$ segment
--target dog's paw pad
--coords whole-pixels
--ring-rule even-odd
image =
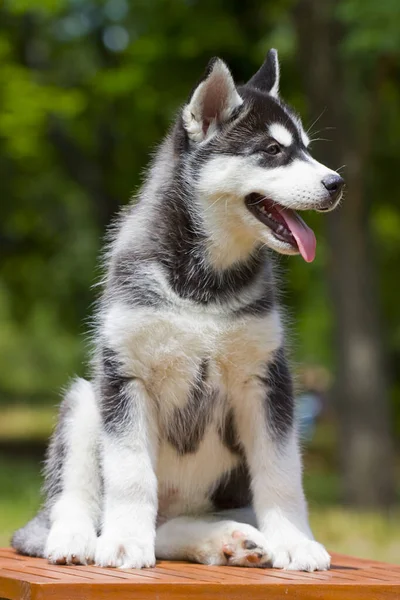
[[[233,566],[256,567],[260,567],[264,568],[270,564],[271,558],[271,554],[267,546],[267,542],[259,531],[250,526],[245,526],[245,530],[234,530],[223,544],[222,551],[227,564]]]

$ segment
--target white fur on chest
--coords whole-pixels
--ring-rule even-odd
[[[178,307],[173,309],[150,309],[115,305],[109,311],[105,320],[104,331],[106,342],[116,351],[123,362],[127,375],[141,379],[150,394],[160,402],[160,407],[181,407],[185,405],[190,387],[195,379],[202,361],[206,360],[208,364],[208,383],[216,389],[228,393],[230,389],[243,385],[249,378],[265,372],[265,367],[271,353],[282,344],[282,328],[280,316],[276,309],[263,318],[246,317],[236,318],[228,313]]]
[[[160,445],[156,473],[157,471],[159,503],[159,511],[161,515],[171,517],[187,513],[205,512],[211,508],[210,501],[210,492],[213,486],[224,474],[228,472],[238,464],[239,460],[238,456],[232,454],[222,443],[214,423],[210,424],[196,453],[179,456],[174,449],[168,442],[162,441]]]

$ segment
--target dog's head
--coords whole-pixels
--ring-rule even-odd
[[[342,195],[343,179],[335,172],[313,159],[308,150],[309,141],[298,116],[279,98],[279,67],[276,50],[270,50],[262,67],[245,85],[237,87],[226,64],[220,59],[212,60],[204,78],[197,86],[182,111],[180,123],[186,137],[185,147],[187,174],[195,187],[211,227],[217,228],[219,235],[233,228],[246,238],[254,238],[283,254],[301,254],[306,261],[312,261],[315,255],[315,235],[295,211],[306,210],[328,211],[336,207]]]

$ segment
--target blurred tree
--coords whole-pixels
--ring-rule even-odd
[[[394,500],[393,457],[387,377],[383,347],[383,339],[375,273],[376,262],[371,244],[369,211],[370,207],[367,173],[370,168],[374,141],[380,135],[377,129],[381,92],[387,76],[387,65],[390,55],[387,50],[371,48],[366,37],[363,55],[355,62],[349,51],[349,36],[357,34],[342,17],[346,16],[355,21],[364,13],[368,2],[329,0],[300,0],[295,7],[295,19],[299,43],[299,57],[308,99],[313,113],[321,115],[317,128],[324,128],[326,112],[332,129],[328,132],[331,141],[318,154],[322,160],[337,167],[345,164],[348,193],[341,209],[331,214],[328,221],[329,258],[328,263],[332,297],[336,323],[335,334],[337,349],[337,374],[335,396],[337,404],[345,495],[347,501],[360,506],[386,506]],[[373,14],[377,15],[380,10],[374,2]]]

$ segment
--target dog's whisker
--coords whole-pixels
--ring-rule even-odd
[[[337,128],[335,127],[328,126],[317,130],[308,132],[308,135],[311,136],[317,135],[323,132],[328,131],[334,130]]]
[[[326,111],[327,109],[327,107],[325,106],[320,114],[311,124],[307,129],[307,134],[309,134],[309,133],[312,128],[321,118]]]
[[[224,196],[224,194],[220,196],[212,203],[212,204],[208,206],[205,210],[206,211],[210,210],[213,206],[219,202]]]
[[[263,202],[268,199],[267,196],[261,196],[260,194],[260,198],[253,202],[248,203],[248,206],[255,206]]]
[[[310,139],[310,144],[314,142],[321,141],[331,142],[333,140],[326,138],[314,138]]]

